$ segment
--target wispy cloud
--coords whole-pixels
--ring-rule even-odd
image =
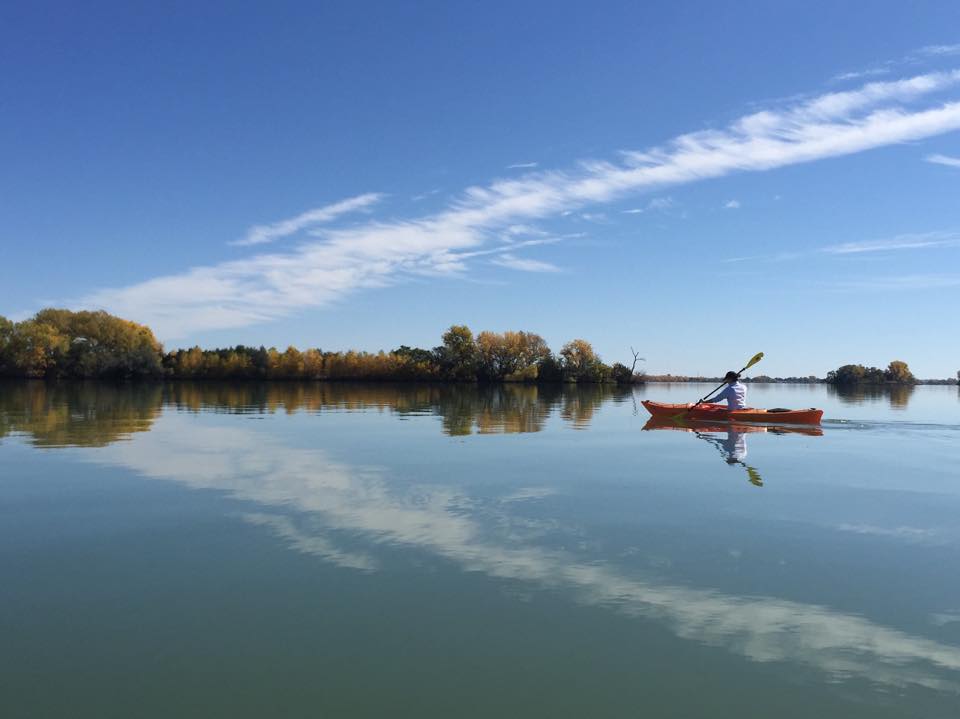
[[[724,206],[725,209],[738,209],[741,207],[741,203],[737,199],[732,199],[725,203]]]
[[[869,77],[875,77],[891,73],[891,68],[888,64],[883,66],[873,67],[858,71],[844,72],[833,77],[833,81],[840,81],[857,80]]]
[[[951,56],[960,55],[960,43],[955,44],[937,44],[925,46],[918,51],[920,54],[930,56]]]
[[[205,330],[241,326],[329,304],[358,289],[384,286],[411,274],[440,274],[463,271],[464,265],[455,253],[473,250],[497,238],[504,228],[622,199],[626,196],[743,172],[757,172],[856,153],[883,146],[930,137],[960,129],[960,99],[945,100],[928,97],[955,88],[960,81],[960,70],[930,73],[896,81],[870,83],[851,91],[835,92],[752,113],[721,129],[682,134],[666,145],[620,155],[618,161],[587,161],[568,171],[536,172],[467,189],[439,212],[408,220],[372,221],[352,227],[322,230],[318,239],[289,250],[200,267],[121,288],[98,290],[74,304],[107,309],[153,326],[162,337],[171,338]],[[269,241],[325,220],[328,215],[307,214],[251,231],[248,244]],[[374,203],[381,196],[373,194],[352,199],[354,209]]]
[[[607,215],[603,212],[583,212],[578,216],[582,219],[589,222],[603,222],[607,220]]]
[[[914,274],[912,275],[899,275],[843,280],[829,284],[834,289],[842,291],[883,291],[881,292],[924,290],[960,287],[960,274]]]
[[[795,260],[804,256],[804,254],[799,252],[785,251],[767,255],[758,255],[733,257],[721,260],[722,263],[738,263],[751,261],[774,262],[783,262]]]
[[[892,238],[876,240],[858,241],[850,242],[824,247],[819,251],[831,254],[851,254],[942,247],[960,245],[960,233],[952,232],[931,232],[927,233],[903,234]]]
[[[509,253],[505,253],[500,255],[492,260],[492,263],[509,269],[528,272],[559,272],[560,268],[551,263],[532,259],[518,257]]]
[[[530,169],[537,168],[539,164],[538,162],[520,162],[512,164],[506,166],[506,169]]]
[[[510,236],[542,236],[546,235],[546,232],[534,226],[525,224],[517,224],[506,227],[504,233]]]
[[[774,262],[789,261],[814,257],[825,254],[838,256],[910,250],[960,246],[960,232],[952,231],[934,231],[932,232],[903,234],[888,238],[847,242],[803,251],[784,251],[770,254],[732,257],[721,261],[727,263],[735,263],[749,261]]]
[[[325,206],[309,210],[291,218],[283,220],[267,225],[258,225],[251,228],[243,239],[229,243],[238,246],[248,246],[269,243],[297,233],[308,228],[329,222],[345,214],[368,208],[382,199],[383,195],[379,193],[367,193]]]
[[[951,167],[960,168],[960,158],[953,157],[941,154],[932,154],[925,157],[926,161],[931,163],[945,165]]]
[[[677,203],[669,196],[667,197],[656,197],[651,199],[645,206],[623,210],[623,214],[639,214],[647,212],[667,210],[675,207]]]
[[[888,60],[875,63],[863,69],[838,74],[831,79],[835,82],[849,81],[881,76],[889,74],[896,69],[926,63],[933,59],[950,57],[960,55],[960,44],[931,44],[910,52],[898,59]]]

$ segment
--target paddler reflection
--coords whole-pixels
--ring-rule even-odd
[[[757,469],[745,463],[747,452],[746,431],[732,424],[726,431],[726,438],[715,437],[708,434],[693,430],[697,437],[705,440],[713,445],[718,449],[728,465],[739,465],[746,469],[749,482],[755,486],[762,487],[763,481]]]
[[[746,435],[750,433],[768,433],[780,435],[797,434],[808,436],[822,436],[822,430],[818,427],[776,426],[753,424],[725,424],[701,421],[652,417],[642,429],[646,430],[667,429],[689,432],[715,446],[728,466],[741,466],[746,472],[748,480],[753,486],[763,487],[763,480],[758,470],[754,466],[746,464],[747,450],[747,442]]]

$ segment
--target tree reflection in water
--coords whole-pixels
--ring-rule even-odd
[[[882,385],[860,384],[858,385],[827,385],[828,394],[832,397],[837,397],[843,404],[852,405],[858,405],[870,400],[887,399],[891,407],[897,409],[906,409],[911,397],[915,390],[915,385]]]
[[[119,383],[91,382],[48,383],[38,380],[4,382],[0,388],[0,437],[15,433],[26,433],[37,446],[103,446],[149,429],[164,407],[179,411],[243,414],[356,411],[370,410],[391,412],[402,416],[431,415],[441,418],[441,431],[449,436],[539,432],[554,413],[575,429],[587,428],[604,400],[624,401],[631,389],[606,385],[540,385],[506,384],[482,386],[468,385],[401,383],[277,382],[209,382]]]
[[[161,412],[162,402],[162,384],[88,382],[48,383],[41,380],[26,380],[0,383],[0,438],[15,433],[28,434],[34,445],[44,447],[82,446],[87,447],[102,447],[127,437],[136,432],[147,432]]]

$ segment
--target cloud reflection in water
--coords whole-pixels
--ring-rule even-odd
[[[156,422],[151,432],[97,451],[91,460],[132,470],[146,477],[174,481],[196,490],[218,490],[236,499],[257,503],[263,510],[247,514],[246,520],[268,528],[297,551],[309,553],[342,567],[366,571],[376,570],[375,546],[385,544],[420,550],[456,563],[464,570],[570,593],[576,601],[662,622],[678,637],[721,647],[758,662],[793,661],[819,669],[834,678],[860,677],[893,686],[915,685],[938,690],[960,690],[960,649],[821,606],[764,596],[741,596],[656,582],[630,575],[610,563],[590,560],[571,550],[537,546],[537,531],[512,532],[508,529],[525,521],[509,513],[519,500],[532,501],[549,490],[529,490],[523,497],[509,493],[495,503],[471,496],[453,483],[438,484],[389,481],[383,468],[347,465],[322,450],[288,447],[278,437],[240,427],[199,426],[187,416],[167,413]],[[343,531],[370,544],[366,552],[339,550],[328,537]]]

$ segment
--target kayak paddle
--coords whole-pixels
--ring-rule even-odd
[[[682,417],[694,407],[702,403],[708,398],[728,383],[725,381],[709,392],[702,398],[689,408],[688,408],[683,412],[676,415],[673,419],[677,419]],[[759,352],[751,358],[747,364],[735,374],[738,376],[757,363],[762,360],[764,356],[764,352]]]

